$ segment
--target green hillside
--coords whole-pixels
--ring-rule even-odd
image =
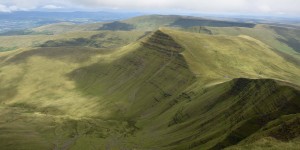
[[[99,48],[117,47],[134,41],[142,36],[146,32],[157,30],[161,27],[184,28],[188,28],[196,26],[225,27],[243,27],[251,29],[255,26],[255,24],[249,23],[242,23],[230,21],[214,20],[196,17],[169,15],[149,15],[147,16],[142,16],[131,18],[126,20],[111,22],[105,22],[89,24],[77,24],[66,22],[51,24],[29,29],[10,31],[0,34],[0,52],[14,50],[22,48],[41,46],[45,47],[54,46],[56,47],[61,46],[87,46]],[[292,42],[295,47],[295,41],[290,40],[289,44]]]
[[[154,149],[168,150],[175,149],[237,149],[252,148],[263,149],[267,145],[272,144],[270,148],[279,149],[286,147],[298,147],[299,143],[300,83],[300,69],[299,65],[274,51],[272,47],[259,40],[244,34],[239,36],[202,34],[181,31],[170,28],[162,28],[148,34],[138,31],[104,31],[109,36],[115,35],[123,41],[131,34],[137,32],[135,37],[119,45],[102,47],[92,46],[86,42],[77,42],[75,37],[71,36],[70,40],[63,39],[47,40],[34,48],[29,47],[9,52],[0,53],[0,113],[1,117],[0,126],[0,147],[7,149],[107,149],[139,149],[143,150]],[[87,35],[84,39],[100,41],[97,33]]]
[[[129,19],[122,21],[125,23],[130,24],[136,27],[136,29],[143,30],[150,30],[157,29],[162,26],[171,27],[185,28],[195,26],[202,26],[221,27],[233,27],[231,26],[238,27],[254,28],[255,24],[249,23],[243,23],[230,21],[216,20],[209,19],[196,17],[183,16],[171,15],[151,15],[147,16],[142,16]]]
[[[246,35],[259,40],[263,42],[273,48],[273,50],[283,57],[285,57],[290,60],[293,61],[299,65],[300,63],[299,45],[300,41],[299,36],[300,38],[300,30],[295,28],[283,27],[272,26],[264,25],[258,25],[253,28],[235,27],[210,27],[196,26],[185,29],[184,30],[186,31],[199,33],[204,34],[224,35],[237,36],[242,35]]]
[[[23,31],[19,31],[21,36],[23,34],[43,33],[47,33],[56,34],[77,31],[83,31],[106,30],[110,30],[114,31],[119,30],[123,31],[134,30],[141,30],[152,31],[164,26],[169,27],[186,28],[196,26],[200,26],[223,27],[241,27],[252,28],[256,25],[252,23],[244,23],[232,21],[220,20],[216,20],[205,18],[185,16],[173,15],[148,15],[144,16],[140,16],[124,20],[111,22],[107,22],[88,24],[82,24],[78,25],[66,22],[47,25],[35,28],[30,32]]]
[[[74,31],[72,32],[64,33],[52,35],[29,35],[7,36],[0,36],[0,51],[9,51],[26,48],[27,49],[38,47],[57,47],[78,46],[82,46],[100,48],[107,48],[118,47],[126,45],[144,36],[148,32],[142,31]]]

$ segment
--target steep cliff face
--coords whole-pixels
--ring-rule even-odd
[[[162,29],[149,34],[135,42],[120,48],[106,50],[83,47],[51,47],[20,51],[6,55],[0,65],[0,114],[3,119],[0,125],[0,147],[4,146],[10,149],[26,149],[27,147],[39,149],[84,149],[171,149],[221,149],[236,145],[241,148],[247,144],[254,143],[258,140],[272,137],[281,142],[292,141],[299,137],[298,120],[300,108],[300,97],[298,84],[299,68],[292,63],[285,62],[283,58],[275,53],[264,44],[249,37],[237,37],[206,35],[201,35],[167,29]],[[15,135],[7,134],[15,131]],[[12,141],[10,143],[1,141]]]
[[[218,149],[227,147],[238,143],[253,134],[257,132],[270,122],[271,122],[280,118],[287,115],[296,114],[300,112],[299,97],[300,92],[292,87],[287,86],[283,86],[279,84],[280,82],[268,79],[253,80],[245,79],[235,79],[230,91],[225,94],[233,96],[233,105],[231,105],[225,113],[228,114],[232,114],[227,118],[231,120],[231,124],[230,128],[232,131],[227,135],[223,141],[218,143],[214,148]],[[279,134],[274,133],[273,137],[280,137]],[[300,133],[294,133],[297,135]]]
[[[157,142],[155,144],[160,145],[159,141],[164,141],[163,147],[167,149],[179,148],[180,149],[222,149],[242,142],[246,142],[247,138],[259,133],[268,124],[282,117],[294,114],[298,114],[300,109],[299,100],[299,91],[293,87],[283,85],[278,81],[267,79],[251,79],[239,78],[199,91],[187,92],[180,95],[177,99],[173,99],[174,103],[173,107],[163,115],[165,120],[169,115],[168,124],[164,124],[164,127],[157,128],[151,132],[164,135],[152,140]],[[159,115],[156,119],[161,120],[151,124],[155,127],[157,123],[162,121]],[[272,137],[276,137],[276,134],[281,132],[273,132]],[[298,133],[293,133],[293,138],[297,137]],[[266,134],[260,138],[269,136],[271,134]],[[297,128],[292,131],[298,132]],[[159,131],[158,129],[164,130]]]
[[[135,49],[125,55],[121,58],[109,64],[104,64],[100,61],[96,63],[75,70],[68,74],[69,78],[75,81],[79,90],[85,94],[92,96],[97,96],[102,97],[100,101],[114,103],[117,108],[115,109],[124,109],[118,113],[122,116],[126,114],[131,115],[138,116],[142,113],[163,101],[170,99],[186,88],[196,80],[194,74],[190,71],[184,57],[179,53],[184,49],[169,36],[160,31],[157,31],[150,36],[142,40]],[[107,108],[112,111],[111,107]]]

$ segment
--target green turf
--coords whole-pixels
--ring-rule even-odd
[[[0,53],[0,122],[0,147],[6,149],[130,149],[157,149],[161,150],[186,149],[220,149],[224,148],[235,149],[261,149],[271,144],[270,149],[292,148],[299,145],[299,133],[300,93],[299,89],[300,81],[300,68],[294,61],[286,60],[290,53],[283,57],[264,41],[246,34],[236,35],[220,34],[216,35],[215,31],[225,32],[223,28],[201,27],[195,28],[188,32],[182,31],[172,28],[161,28],[151,33],[137,30],[127,31],[81,31],[66,33],[49,37],[44,35],[19,37],[25,43],[34,39],[45,45],[28,46],[17,50]],[[91,46],[87,40],[96,40],[100,43],[110,45],[109,40],[114,37],[121,39],[121,43],[117,43],[113,46],[96,47]],[[12,42],[12,37],[1,37]],[[176,15],[168,19],[176,19]],[[139,21],[143,18],[133,18]],[[157,19],[158,23],[164,19]]]

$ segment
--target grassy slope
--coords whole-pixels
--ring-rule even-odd
[[[298,90],[300,69],[297,65],[285,60],[274,52],[266,45],[250,37],[218,36],[190,33],[167,29],[162,29],[136,42],[113,50],[73,47],[41,48],[4,53],[0,54],[1,66],[0,75],[1,115],[5,116],[1,124],[1,141],[11,141],[10,143],[0,142],[1,146],[12,149],[20,148],[27,149],[60,148],[83,149],[103,148],[114,149],[128,148],[147,149],[207,149],[215,146],[224,147],[237,143],[245,138],[249,137],[252,133],[244,132],[244,128],[249,128],[248,121],[259,121],[261,116],[270,115],[272,119],[265,119],[266,123],[288,114],[297,113],[299,94]],[[250,126],[253,132],[260,130],[266,124],[260,124],[256,126]],[[241,79],[231,80],[240,77],[249,78],[259,78],[263,80]],[[272,78],[280,81],[269,80],[261,78]],[[258,139],[259,135],[253,135],[253,139]],[[285,107],[289,108],[292,111],[286,111]],[[237,140],[231,141],[232,137]]]
[[[77,46],[86,46],[103,48],[104,47],[116,47],[124,45],[136,40],[144,35],[146,33],[143,31],[114,31],[116,32],[108,31],[76,31],[72,32],[64,33],[56,35],[34,35],[12,36],[0,36],[0,50],[6,51],[15,50],[21,48],[29,48],[36,47],[42,45],[46,46],[47,42],[53,42],[59,46],[75,46],[65,43],[71,43],[77,39],[82,39],[86,42]]]
[[[256,24],[246,23],[242,23],[230,21],[216,20],[207,19],[203,18],[195,17],[184,16],[170,15],[148,15],[146,16],[141,16],[132,18],[125,20],[114,22],[109,22],[89,24],[77,25],[72,24],[68,23],[60,23],[43,26],[33,29],[33,31],[38,32],[43,32],[56,34],[74,31],[88,31],[101,29],[102,30],[142,30],[151,31],[156,30],[160,27],[166,26],[183,28],[195,26],[202,26],[225,27],[229,27],[233,26],[242,27],[247,27],[251,28]]]
[[[273,51],[271,47],[255,39],[248,36],[234,36],[218,35],[214,36],[202,34],[191,34],[186,32],[182,32],[174,30],[166,31],[170,34],[187,49],[183,54],[189,63],[194,73],[204,77],[215,78],[226,80],[226,78],[236,78],[240,77],[257,78],[268,78],[270,77],[282,80],[292,81],[294,83],[299,84],[298,74],[299,72],[299,66],[286,60]]]
[[[59,23],[47,25],[39,27],[32,29],[33,31],[38,32],[45,32],[49,33],[58,34],[69,32],[80,31],[92,31],[100,29],[115,30],[119,30],[117,29],[121,26],[116,26],[116,23],[112,22],[105,22],[101,23],[97,23],[89,24],[78,25],[70,23]],[[121,21],[120,23],[124,23],[129,25],[133,25],[137,30],[141,30],[152,31],[162,26],[166,26],[170,25],[182,17],[178,16],[172,16],[152,15],[147,15],[149,16],[144,16],[136,17],[129,19]]]
[[[290,54],[289,59],[297,59],[296,61],[299,65],[300,61],[300,57],[299,53],[296,52],[299,51],[300,47],[295,44],[298,39],[298,44],[299,42],[299,30],[297,29],[287,28],[273,27],[265,25],[258,25],[254,28],[232,27],[222,27],[224,28],[217,27],[219,28],[213,27],[205,27],[205,29],[209,30],[211,34],[220,35],[232,35],[230,36],[246,35],[252,37],[261,41],[270,46],[275,50],[277,50],[280,52],[287,53],[289,56]],[[200,32],[199,27],[193,27],[189,29],[186,30],[194,32]],[[287,41],[291,41],[290,43]],[[292,45],[288,45],[291,44],[292,42]]]
[[[99,23],[78,25],[66,22],[59,23],[47,25],[31,29],[32,30],[19,31],[10,36],[0,36],[0,51],[8,51],[26,47],[39,45],[47,41],[52,40],[65,43],[73,40],[79,38],[87,38],[95,34],[103,32],[108,35],[115,35],[121,37],[120,41],[126,41],[126,44],[128,44],[127,39],[132,37],[136,37],[142,33],[146,31],[151,31],[156,30],[160,27],[165,26],[169,26],[179,28],[184,28],[192,26],[221,26],[219,27],[228,26],[244,26],[249,27],[253,26],[252,24],[232,22],[212,20],[194,17],[176,16],[150,15],[148,16],[142,16],[129,19],[118,22]],[[97,41],[95,43],[104,43],[109,45],[111,43],[104,40],[115,40],[108,37],[103,40]],[[135,30],[131,32],[117,32],[103,31],[104,30],[118,31]],[[96,30],[103,30],[101,32],[97,32]],[[16,35],[20,32],[21,35]],[[94,39],[93,41],[88,41],[94,43]],[[103,47],[109,47],[108,45]],[[82,46],[87,46],[85,45],[79,45]],[[122,38],[125,36],[127,38]]]
[[[124,21],[126,23],[135,25],[137,29],[151,30],[158,29],[158,28],[163,26],[167,26],[171,24],[180,18],[179,16],[168,16],[154,15],[150,15],[148,16],[144,16],[132,18]]]
[[[99,23],[85,24],[79,25],[71,23],[65,22],[61,22],[63,23],[59,23],[47,25],[31,29],[36,32],[46,32],[54,34],[59,34],[68,32],[81,31],[91,31],[96,30],[101,27],[103,23]]]
[[[185,28],[195,26],[203,26],[222,27],[234,26],[241,27],[247,27],[251,28],[255,25],[254,24],[246,23],[241,23],[228,21],[216,20],[212,20],[203,18],[195,17],[184,16],[170,15],[151,15],[147,16],[142,16],[133,18],[126,20],[122,21],[125,23],[134,25],[138,30],[152,30],[157,29],[164,26],[174,27]]]
[[[297,150],[300,145],[299,140],[299,128],[299,112],[298,114],[286,115],[275,120],[270,122],[262,128],[256,133],[252,135],[246,139],[242,142],[235,146],[229,147],[228,149],[236,150],[241,149],[293,149]]]

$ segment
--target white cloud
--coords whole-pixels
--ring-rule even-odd
[[[51,5],[46,5],[41,8],[48,9],[59,9],[63,7],[59,6],[53,5],[49,4]]]
[[[260,5],[262,6],[258,6],[258,9],[263,12],[270,12],[272,9],[271,10],[270,6],[266,5]]]
[[[139,10],[143,10],[147,9],[151,10],[164,9],[173,9],[188,10],[202,12],[216,12],[223,13],[221,12],[240,13],[272,13],[281,12],[295,14],[300,14],[300,0],[146,0],[88,0],[68,0],[75,5],[79,5],[91,8],[91,7],[100,8],[106,7],[111,8],[121,8]]]
[[[37,6],[41,1],[42,0],[10,0],[11,5],[17,6],[19,8],[29,10],[31,9],[35,9]]]
[[[10,6],[8,7],[11,11],[15,11],[20,10],[17,6]]]
[[[7,11],[5,12],[14,11],[7,6],[15,6],[20,9],[25,9],[29,10],[37,8],[52,9],[56,9],[59,7],[70,9],[77,10],[78,8],[88,10],[100,10],[104,8],[110,8],[127,9],[133,10],[144,11],[179,10],[193,11],[200,12],[212,12],[221,13],[225,12],[234,13],[269,13],[278,14],[279,11],[285,14],[293,14],[300,15],[300,0],[46,0],[0,0],[0,8],[2,12]]]
[[[0,12],[11,12],[7,6],[0,4]]]
[[[0,12],[12,12],[15,11],[24,10],[26,9],[21,9],[16,6],[8,6],[0,4]]]

